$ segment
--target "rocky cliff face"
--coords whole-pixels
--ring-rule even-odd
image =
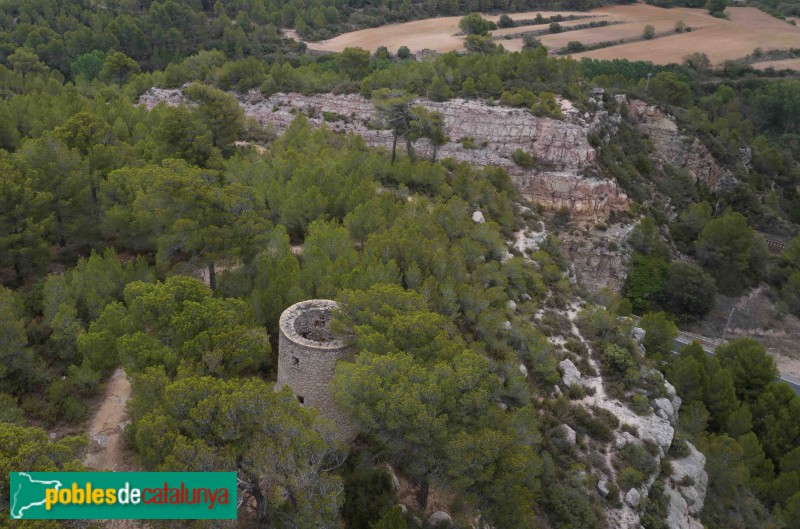
[[[592,219],[606,218],[611,211],[628,209],[630,201],[613,181],[583,177],[594,168],[595,151],[587,142],[587,127],[549,118],[536,117],[523,109],[489,105],[481,101],[460,99],[438,102],[420,99],[419,104],[443,114],[451,141],[438,149],[438,157],[449,157],[480,166],[494,165],[506,169],[525,197],[549,209],[569,208],[575,218]],[[334,131],[360,133],[371,146],[391,148],[392,136],[389,130],[375,130],[371,125],[374,113],[371,101],[359,95],[320,94],[309,96],[294,93],[286,94],[279,93],[265,99],[257,90],[239,98],[245,114],[282,134],[299,112],[308,116],[311,124],[318,126],[325,124]],[[140,104],[150,108],[162,100],[174,106],[182,101],[181,91],[152,88],[140,98]],[[543,169],[522,169],[510,159],[515,149],[521,149],[535,156]],[[430,157],[431,147],[424,140],[415,143],[416,154]],[[461,141],[469,137],[474,148],[467,148]]]
[[[629,104],[630,114],[637,123],[637,129],[649,137],[653,143],[658,156],[662,161],[685,170],[713,191],[728,189],[736,184],[732,174],[726,169],[720,166],[709,151],[696,137],[692,137],[681,134],[674,119],[657,108],[639,100],[631,100]]]
[[[702,529],[702,525],[697,519],[703,510],[708,479],[705,469],[705,456],[689,443],[689,454],[685,457],[671,460],[672,472],[668,475],[661,474],[660,463],[672,446],[679,412],[682,403],[674,388],[668,381],[663,380],[665,396],[653,399],[650,404],[654,413],[640,415],[618,400],[613,398],[606,392],[603,379],[599,376],[581,377],[580,373],[570,373],[569,382],[591,388],[593,394],[583,399],[582,404],[607,410],[615,415],[627,428],[618,430],[605,452],[608,462],[628,445],[651,445],[657,450],[654,454],[656,473],[647,477],[646,483],[642,486],[621,491],[622,506],[607,511],[609,526],[618,529],[640,529],[640,506],[657,479],[664,479],[665,493],[669,501],[667,524],[671,529]],[[609,484],[615,479],[613,475],[604,474],[596,475],[598,492],[603,496],[608,496]],[[634,327],[631,336],[642,354],[647,354],[642,345],[645,334],[645,330]],[[587,360],[596,371],[600,371],[596,359],[590,355]],[[563,385],[568,383],[567,370],[561,368]],[[573,326],[573,333],[580,337],[577,327]]]

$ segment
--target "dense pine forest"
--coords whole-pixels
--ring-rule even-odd
[[[113,372],[122,367],[134,386],[124,438],[139,470],[237,471],[244,500],[238,522],[157,522],[152,526],[394,529],[422,527],[428,513],[447,506],[453,527],[570,529],[614,527],[610,513],[630,508],[646,529],[669,528],[670,488],[692,488],[691,477],[671,484],[672,464],[699,450],[705,455],[706,503],[694,515],[708,528],[793,528],[800,519],[800,397],[778,379],[777,367],[760,342],[743,338],[720,345],[710,357],[697,342],[674,352],[678,326],[707,316],[719,294],[736,298],[761,285],[784,317],[800,316],[800,81],[731,61],[713,69],[701,56],[673,65],[551,57],[534,38],[514,54],[479,34],[468,38],[466,50],[418,62],[406,49],[312,55],[278,30],[292,28],[305,38],[319,39],[357,28],[437,15],[596,7],[584,1],[379,2],[224,0],[0,1],[0,509],[7,509],[9,471],[82,469],[90,441],[82,430]],[[615,137],[589,136],[598,158],[594,178],[616,181],[633,203],[611,221],[633,224],[626,278],[621,292],[593,291],[575,281],[559,235],[582,229],[569,213],[528,204],[504,169],[413,156],[412,141],[447,142],[440,118],[414,105],[418,96],[436,102],[462,98],[522,109],[544,119],[564,120],[559,99],[571,100],[580,112],[596,111],[590,99],[593,87],[605,88],[604,108],[621,116]],[[286,390],[274,393],[279,315],[291,304],[314,297],[339,301],[333,329],[352,342],[356,354],[338,366],[331,391],[360,433],[350,445],[337,440],[330,425]],[[368,146],[362,137],[314,127],[300,114],[281,136],[245,116],[237,98],[252,91],[265,97],[279,92],[361,94],[375,104],[376,123],[401,139],[395,153]],[[712,191],[680,168],[655,161],[653,143],[635,128],[626,103],[614,94],[643,100],[668,113],[730,172],[737,184]],[[651,439],[610,447],[638,433],[631,419],[600,405],[605,397],[646,421],[658,412],[653,403],[671,399],[682,402],[667,449]],[[138,98],[152,87],[181,88],[187,102],[145,109]],[[548,230],[535,249],[510,245],[523,232]],[[603,385],[567,384],[564,361]],[[57,521],[13,522],[11,526],[45,528],[74,527]],[[770,253],[762,235],[786,241],[782,251]],[[536,168],[537,159],[521,151],[515,163]],[[634,506],[628,491],[648,490]],[[409,492],[401,509],[397,487]]]

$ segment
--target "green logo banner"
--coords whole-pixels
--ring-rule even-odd
[[[235,519],[237,512],[237,480],[235,472],[10,472],[10,519]]]

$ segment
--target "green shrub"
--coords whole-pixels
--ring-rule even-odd
[[[461,139],[462,146],[463,148],[468,149],[477,149],[478,147],[473,137],[471,135]]]
[[[514,162],[516,164],[524,169],[529,169],[535,165],[536,165],[536,157],[530,153],[526,152],[521,149],[517,149],[511,156],[511,158]]]
[[[502,14],[499,18],[497,25],[500,28],[508,28],[515,27],[516,23],[514,21],[510,16],[506,14]]]
[[[641,473],[646,477],[654,473],[657,469],[657,460],[643,444],[634,442],[628,444],[619,452],[618,457],[622,467],[631,467]]]
[[[632,409],[639,415],[644,416],[652,414],[652,409],[651,409],[649,400],[645,395],[637,394],[632,397]]]
[[[639,471],[630,467],[625,467],[619,472],[617,480],[618,486],[623,493],[642,484],[646,477]]]
[[[579,41],[569,41],[566,47],[567,52],[572,53],[577,53],[586,50],[586,46]]]

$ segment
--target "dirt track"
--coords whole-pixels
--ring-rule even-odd
[[[114,373],[109,381],[100,407],[87,426],[87,430],[90,440],[90,447],[84,462],[87,467],[98,470],[115,470],[120,471],[133,470],[133,453],[126,447],[122,431],[129,420],[125,404],[131,395],[131,386],[124,371],[119,367]]]

